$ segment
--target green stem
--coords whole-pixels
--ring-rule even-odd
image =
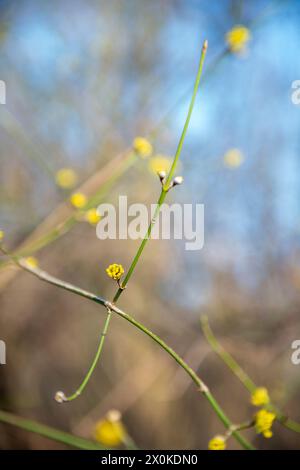
[[[118,300],[132,275],[142,253],[151,235],[152,230],[157,218],[160,211],[161,206],[166,198],[167,192],[162,188],[160,196],[157,203],[154,215],[148,227],[146,234],[141,243],[134,258],[124,279],[122,282],[122,287],[119,287],[113,299],[113,301],[115,304]]]
[[[232,436],[234,431],[241,431],[252,428],[255,424],[255,420],[251,420],[241,424],[234,425],[230,428],[227,430],[225,435],[227,439]]]
[[[65,220],[45,234],[41,235],[40,237],[21,248],[16,250],[15,253],[20,256],[26,256],[34,254],[55,241],[61,236],[65,234],[75,225],[78,220],[73,213],[70,218]],[[126,159],[122,162],[121,167],[104,185],[101,189],[94,194],[88,201],[87,208],[91,207],[98,204],[101,197],[111,185],[114,182],[137,161],[135,153],[131,152]],[[165,126],[169,116],[172,115],[175,110],[188,96],[190,89],[187,89],[184,93],[174,105],[168,111],[150,133],[149,138],[154,139],[156,134],[161,127]],[[203,75],[203,79],[209,75],[223,59],[229,53],[228,50],[223,50],[209,66],[205,75]],[[0,269],[5,267],[10,263],[0,262]]]
[[[207,41],[205,41],[202,50],[192,96],[184,126],[177,148],[172,165],[166,180],[165,184],[162,185],[162,189],[156,205],[155,213],[149,225],[146,233],[126,274],[121,286],[119,286],[113,299],[113,303],[116,304],[127,285],[127,284],[133,273],[137,264],[148,241],[160,211],[160,209],[166,197],[170,184],[172,178],[174,174],[177,163],[181,153],[182,148],[187,131],[194,105],[201,78],[204,61],[207,49]],[[105,338],[102,332],[101,340],[91,367],[88,372],[82,384],[85,387],[96,365],[100,358]],[[71,399],[75,399],[79,394],[77,390],[71,397]],[[109,326],[105,324],[105,335]]]
[[[199,389],[200,392],[204,395],[214,410],[221,421],[227,429],[233,429],[232,434],[241,445],[244,448],[250,450],[254,450],[254,447],[235,429],[234,426],[224,412],[219,404],[203,381],[198,376],[194,370],[170,347],[157,335],[126,313],[114,306],[113,311],[129,322],[142,332],[148,336],[170,355],[192,379]]]
[[[236,376],[241,382],[248,391],[252,394],[256,390],[257,386],[236,361],[223,347],[219,342],[213,333],[210,327],[207,316],[201,317],[201,322],[202,330],[208,342],[212,348],[218,355],[228,367]],[[279,409],[273,403],[269,403],[266,407],[269,411],[273,411],[276,415],[277,421],[281,423],[285,427],[295,432],[300,433],[300,424],[287,416]]]
[[[43,436],[47,438],[70,446],[75,448],[87,450],[102,450],[105,448],[97,443],[56,429],[24,418],[19,417],[7,412],[0,410],[0,421],[4,423],[9,424],[33,433]]]
[[[163,184],[161,192],[157,202],[155,213],[149,225],[146,233],[129,268],[129,269],[122,283],[122,288],[118,289],[114,297],[113,302],[116,303],[121,295],[128,282],[132,275],[142,253],[151,235],[152,230],[155,223],[161,207],[165,199],[173,176],[180,156],[187,131],[194,106],[195,101],[200,82],[204,62],[207,50],[208,43],[205,41],[202,48],[198,69],[191,99],[187,115],[183,129],[169,173],[164,184]]]
[[[109,309],[105,322],[104,327],[100,336],[100,339],[96,354],[90,367],[82,382],[78,388],[72,395],[65,397],[65,401],[71,401],[77,398],[83,391],[87,385],[96,366],[100,357],[103,348],[105,337],[106,336],[111,317],[112,313]]]
[[[74,213],[66,219],[61,223],[43,235],[42,235],[34,241],[22,249],[15,252],[18,256],[28,256],[33,254],[39,251],[44,247],[49,245],[60,237],[68,232],[76,223],[77,219]]]
[[[229,368],[237,377],[240,380],[250,393],[253,393],[257,387],[251,379],[235,360],[223,347],[218,341],[214,335],[209,325],[207,316],[201,316],[201,322],[202,330],[207,340],[212,348]]]
[[[204,62],[207,50],[208,44],[206,40],[203,45],[199,64],[195,82],[192,96],[187,115],[184,127],[179,141],[173,162],[165,183],[164,188],[168,190],[169,185],[174,174],[178,160],[180,156],[187,131],[191,117],[195,102],[198,89],[200,82]]]
[[[72,228],[80,219],[77,215],[77,211],[73,211],[73,214],[67,216],[58,224],[45,233],[39,236],[34,240],[23,243],[21,247],[17,248],[14,252],[15,255],[22,256],[26,256],[34,254],[55,241],[63,235],[69,232]],[[125,156],[120,163],[116,163],[117,167],[112,175],[109,174],[104,182],[98,190],[89,198],[85,208],[83,209],[87,210],[99,204],[107,192],[118,179],[123,174],[133,165],[136,160],[136,156],[134,152],[127,151]],[[0,261],[0,269],[6,267],[8,263],[4,261]],[[108,172],[106,165],[101,171]]]

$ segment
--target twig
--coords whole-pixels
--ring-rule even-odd
[[[163,203],[169,190],[176,185],[175,178],[173,182],[172,180],[182,148],[189,124],[193,109],[202,73],[203,65],[206,54],[208,44],[205,40],[202,50],[192,96],[183,130],[178,144],[171,168],[167,176],[162,177],[159,175],[162,187],[160,195],[157,202],[154,215],[150,222],[146,233],[141,243],[122,283],[118,279],[118,289],[113,299],[113,303],[116,304],[124,290],[125,290],[146,245],[149,239]],[[82,384],[76,392],[69,397],[67,397],[60,391],[59,401],[67,401],[75,399],[86,385],[94,370],[98,361],[99,361],[104,344],[105,338],[107,334],[111,318],[111,310],[108,308],[108,313],[98,347],[94,358],[92,364],[83,380]]]
[[[102,450],[105,448],[97,443],[56,429],[36,422],[28,419],[22,418],[13,414],[0,410],[0,422],[6,423],[36,434],[40,435],[52,440],[80,449],[89,450]]]
[[[192,96],[184,126],[177,148],[169,174],[162,177],[159,175],[161,183],[161,192],[157,202],[154,215],[149,225],[146,233],[137,251],[125,277],[122,281],[118,280],[118,288],[113,299],[113,303],[115,305],[126,288],[127,284],[133,273],[143,251],[149,239],[163,203],[169,190],[178,183],[176,183],[176,179],[172,180],[182,148],[189,124],[202,74],[203,65],[206,54],[208,44],[205,40],[202,50]],[[105,340],[108,330],[111,318],[111,309],[108,308],[108,313],[97,350],[91,365],[79,388],[70,396],[65,396],[64,392],[59,392],[56,396],[60,403],[67,401],[73,400],[79,396],[87,384],[101,356]]]
[[[222,360],[241,382],[248,391],[252,394],[256,390],[257,386],[242,368],[231,355],[231,354],[227,352],[219,342],[213,333],[210,327],[207,316],[202,316],[200,321],[201,321],[202,330],[208,342],[212,348]],[[276,415],[276,418],[278,422],[287,428],[296,432],[300,434],[300,424],[295,421],[291,419],[287,416],[279,409],[273,403],[269,403],[266,407],[269,411],[273,411]]]

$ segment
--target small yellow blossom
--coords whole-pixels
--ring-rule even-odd
[[[87,201],[87,200],[86,196],[82,193],[78,193],[80,192],[76,193],[73,193],[70,198],[70,201],[72,205],[76,208],[82,208],[86,205]]]
[[[226,441],[224,437],[220,435],[217,435],[209,441],[208,445],[208,449],[211,450],[225,450],[226,448]]]
[[[239,53],[244,51],[248,43],[251,38],[251,34],[249,29],[245,26],[241,25],[235,25],[231,30],[227,32],[226,37],[226,42],[231,52],[235,53]]]
[[[95,225],[100,221],[101,217],[101,215],[99,215],[96,208],[90,208],[85,214],[85,220],[91,224],[91,225]]]
[[[244,157],[242,153],[239,149],[235,148],[233,148],[228,150],[225,154],[223,158],[224,165],[230,168],[235,168],[239,167],[242,163],[244,159]]]
[[[61,168],[56,174],[55,178],[56,180],[57,185],[63,188],[68,189],[74,187],[78,180],[76,172],[73,169],[69,168]]]
[[[255,389],[251,396],[251,403],[255,406],[260,406],[267,405],[270,401],[268,390],[264,387],[259,387]]]
[[[37,268],[38,266],[38,260],[34,257],[30,256],[25,258],[25,261],[28,266],[29,267],[33,269]]]
[[[151,143],[146,139],[142,137],[136,137],[133,142],[133,148],[134,150],[140,157],[145,158],[149,157],[152,153],[153,149]]]
[[[173,159],[170,157],[164,155],[158,154],[157,155],[149,160],[148,167],[150,171],[156,174],[160,172],[164,172],[168,173],[171,167]]]
[[[273,434],[271,430],[272,425],[274,420],[275,420],[276,416],[275,414],[264,409],[262,409],[256,413],[255,418],[255,425],[256,431],[258,434],[262,433],[264,437],[268,438],[272,437]]]
[[[4,235],[4,231],[0,230],[0,242],[4,239],[5,233]]]
[[[124,273],[124,269],[122,265],[120,264],[114,264],[116,263],[109,265],[107,269],[106,270],[108,276],[115,280],[119,280],[121,278]]]
[[[97,422],[95,427],[94,434],[95,439],[102,444],[109,447],[114,447],[118,446],[123,443],[127,435],[126,430],[121,420],[121,415],[119,411],[115,410],[110,410],[103,419]]]

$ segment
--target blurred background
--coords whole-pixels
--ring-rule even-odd
[[[258,384],[267,386],[274,401],[290,416],[299,421],[300,366],[291,364],[291,343],[300,337],[300,211],[299,106],[292,103],[292,81],[299,79],[300,5],[297,0],[210,1],[206,0],[128,0],[4,1],[0,1],[0,79],[6,82],[6,105],[0,105],[0,229],[5,232],[6,245],[11,251],[51,231],[51,237],[27,253],[34,254],[43,270],[111,299],[116,286],[104,273],[108,264],[116,262],[128,268],[140,242],[129,240],[97,240],[94,226],[79,222],[52,233],[70,215],[69,190],[57,186],[55,174],[62,168],[72,168],[89,196],[96,194],[96,202],[117,203],[119,194],[127,195],[130,202],[156,203],[160,185],[151,167],[151,159],[173,156],[184,121],[203,41],[207,37],[209,45],[202,84],[182,154],[180,171],[186,182],[169,195],[169,201],[201,203],[205,205],[205,246],[200,252],[185,251],[183,241],[150,241],[119,305],[164,338],[199,373],[234,422],[247,421],[253,412],[248,393],[210,348],[201,331],[200,316],[206,314],[217,337]],[[82,397],[62,407],[52,400],[57,389],[70,394],[79,385],[95,352],[105,312],[96,305],[41,282],[29,274],[18,271],[0,257],[0,338],[7,343],[7,364],[0,367],[0,408],[89,438],[97,421],[110,409],[120,409],[126,429],[141,449],[203,449],[212,435],[223,432],[222,424],[182,370],[150,340],[120,318],[113,318],[101,362]],[[49,440],[0,424],[0,447],[36,449],[64,448]],[[268,440],[248,430],[246,434],[258,448],[279,449],[300,448],[300,436],[275,423],[273,438]],[[246,48],[239,55],[227,49],[226,34],[236,24],[245,24],[252,34]],[[150,159],[128,159],[128,150],[137,135],[147,136],[155,149]],[[228,448],[238,448],[233,439]]]

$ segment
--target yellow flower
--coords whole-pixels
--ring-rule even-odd
[[[3,239],[5,234],[4,235],[4,231],[0,230],[0,243]]]
[[[230,168],[235,168],[239,167],[242,163],[244,159],[244,157],[242,153],[239,149],[235,148],[233,148],[228,150],[225,154],[223,158],[224,165]]]
[[[226,441],[224,437],[220,435],[217,435],[209,441],[208,445],[208,449],[211,450],[225,450],[226,448]]]
[[[100,221],[101,217],[101,215],[99,215],[96,208],[91,208],[85,213],[85,217],[86,221],[90,223],[91,225],[95,225]]]
[[[68,189],[74,187],[78,180],[77,175],[73,169],[69,168],[61,168],[56,174],[55,178],[56,180],[57,185],[63,188]]]
[[[115,280],[119,280],[121,278],[124,273],[124,269],[122,265],[120,264],[114,264],[116,263],[109,265],[107,269],[106,270],[108,276]]]
[[[156,174],[162,171],[168,173],[171,167],[173,159],[170,157],[164,155],[158,154],[157,155],[149,160],[148,167],[150,171]]]
[[[87,201],[87,200],[86,196],[82,193],[78,193],[80,192],[76,193],[73,193],[70,198],[70,201],[72,205],[76,208],[82,208],[86,205]]]
[[[242,25],[235,25],[231,30],[227,32],[226,37],[226,42],[231,52],[236,53],[237,53],[241,52],[245,50],[247,44],[251,38],[251,34],[249,29],[246,27]]]
[[[260,406],[267,405],[270,401],[268,390],[264,387],[259,387],[255,389],[251,396],[251,403],[255,406]]]
[[[149,157],[152,153],[153,149],[151,143],[146,139],[142,137],[136,137],[133,142],[133,148],[134,150],[140,157],[145,158]]]
[[[274,420],[275,420],[276,416],[275,414],[264,409],[262,409],[256,413],[255,418],[255,426],[257,434],[261,433],[265,436],[264,437],[268,438],[272,437],[273,434],[271,430],[272,425]]]
[[[25,258],[25,261],[28,266],[29,267],[33,269],[37,268],[38,266],[38,260],[34,257],[30,256]]]
[[[126,430],[124,426],[121,421],[121,414],[116,410],[110,410],[107,414],[103,419],[97,422],[95,427],[94,434],[95,439],[102,444],[109,447],[115,447],[123,443],[126,436]]]

